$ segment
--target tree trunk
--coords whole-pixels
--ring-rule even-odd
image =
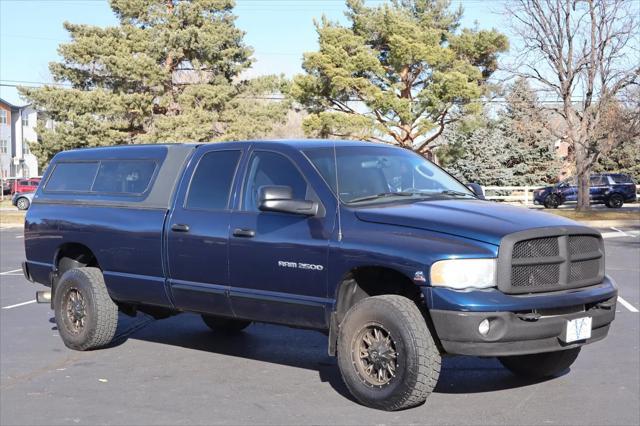
[[[576,168],[577,174],[577,204],[576,211],[586,211],[590,209],[590,174],[591,168],[588,163],[586,150],[582,144],[578,143],[575,147]]]

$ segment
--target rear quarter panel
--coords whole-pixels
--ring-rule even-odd
[[[88,206],[41,203],[34,203],[27,216],[25,224],[25,249],[30,273],[35,281],[45,283],[49,281],[49,274],[53,269],[60,247],[66,243],[82,244],[90,249],[95,256],[104,274],[108,290],[113,299],[121,301],[145,301],[146,303],[165,306],[170,304],[164,288],[164,278],[162,256],[162,232],[166,210],[158,209],[141,209],[122,207]]]

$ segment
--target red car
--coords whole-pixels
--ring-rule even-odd
[[[41,180],[41,177],[36,177],[32,178],[21,178],[5,179],[5,185],[3,185],[3,191],[7,194],[12,194],[26,192],[34,192],[37,188]]]

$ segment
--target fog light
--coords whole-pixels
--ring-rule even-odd
[[[490,321],[487,319],[483,319],[485,320],[481,321],[478,327],[478,330],[481,335],[485,336],[489,333],[490,329]]]

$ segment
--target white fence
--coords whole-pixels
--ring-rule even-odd
[[[522,204],[526,206],[530,206],[534,204],[534,192],[548,185],[540,184],[542,185],[530,186],[484,186],[482,187],[485,194],[485,199],[490,200],[505,201],[505,202]],[[637,198],[640,200],[640,185],[636,185]],[[508,196],[504,194],[508,192]]]

